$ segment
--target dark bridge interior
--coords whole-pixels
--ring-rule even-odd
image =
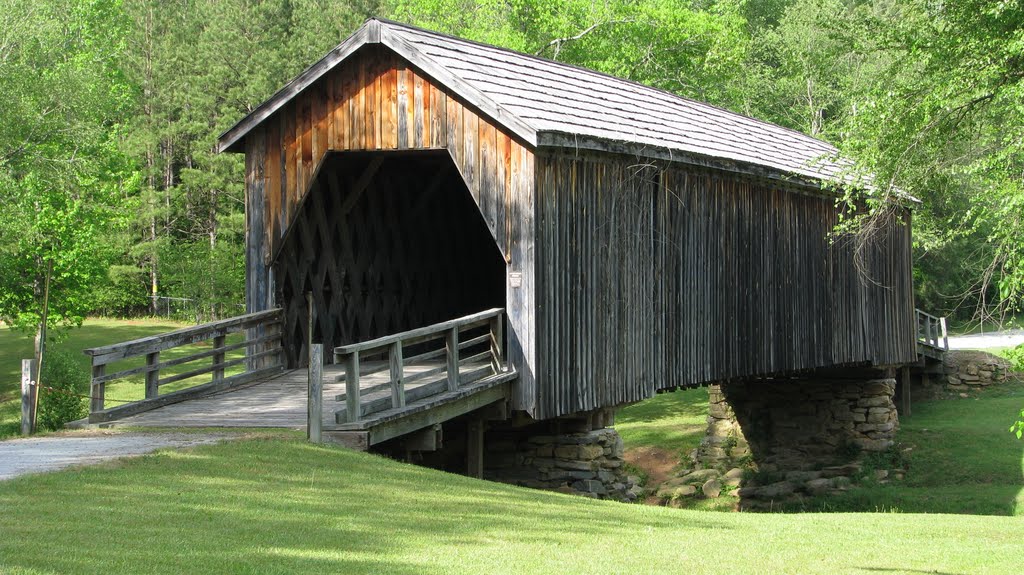
[[[307,314],[306,293],[312,293],[316,311],[314,341],[323,343],[328,362],[334,346],[378,337],[505,305],[505,263],[476,205],[447,151],[423,151],[415,152],[346,152],[330,154],[324,161],[273,263],[278,301],[285,307],[284,344],[288,367],[297,367],[306,364]]]

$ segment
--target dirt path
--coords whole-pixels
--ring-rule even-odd
[[[69,467],[94,464],[122,457],[142,455],[163,448],[183,448],[212,443],[239,436],[237,434],[215,433],[210,434],[171,432],[167,433],[126,433],[78,435],[61,435],[0,441],[0,481],[26,474],[53,471]]]

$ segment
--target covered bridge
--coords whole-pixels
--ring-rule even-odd
[[[827,465],[851,443],[863,449],[887,449],[897,424],[891,369],[916,360],[909,212],[904,211],[859,251],[851,242],[829,238],[840,212],[826,182],[843,171],[834,148],[806,135],[599,73],[389,22],[372,20],[220,137],[220,150],[246,154],[246,315],[87,351],[93,363],[90,422],[147,425],[301,426],[352,446],[420,454],[465,453],[469,471],[541,487],[565,487],[600,495],[626,492],[620,438],[609,428],[616,407],[678,387],[712,385],[708,433],[700,454],[703,461],[746,458],[802,469]],[[146,400],[105,405],[105,383],[144,374]],[[208,344],[181,357],[166,352],[201,341]]]
[[[220,137],[220,150],[246,153],[247,306],[250,313],[281,306],[286,316],[283,341],[290,366],[305,362],[306,292],[312,292],[316,311],[314,331],[327,347],[348,344],[496,307],[506,309],[507,360],[518,376],[513,385],[512,407],[540,420],[638,401],[664,389],[843,366],[891,366],[916,360],[908,214],[881,234],[866,253],[867,269],[858,271],[851,242],[829,242],[838,214],[833,195],[821,185],[841,170],[832,146],[797,132],[600,73],[383,20],[373,19]]]

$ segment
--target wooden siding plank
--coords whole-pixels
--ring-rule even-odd
[[[411,145],[415,148],[422,148],[427,147],[430,140],[429,107],[429,92],[422,77],[413,69],[409,70],[413,83],[412,107],[410,120],[411,130]]]
[[[384,131],[386,135],[385,147],[392,149],[405,149],[409,147],[408,131],[406,110],[408,89],[407,82],[407,70],[403,62],[395,62],[388,70],[386,76],[389,97],[387,121],[384,125]]]
[[[461,129],[461,136],[455,144],[463,149],[461,165],[464,178],[474,200],[480,205],[480,189],[479,185],[480,175],[480,166],[479,162],[480,154],[479,117],[472,109],[462,108],[463,123]]]
[[[430,89],[430,147],[437,148],[444,148],[448,142],[448,129],[449,125],[447,117],[448,108],[447,95],[431,82]]]

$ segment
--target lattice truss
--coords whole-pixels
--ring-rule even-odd
[[[284,344],[289,367],[306,364],[307,314],[306,293],[312,293],[315,309],[314,340],[323,343],[328,350],[340,344],[361,341],[461,316],[487,308],[504,306],[504,262],[477,208],[446,152],[380,153],[338,153],[326,158],[273,261],[277,303],[285,309]]]

